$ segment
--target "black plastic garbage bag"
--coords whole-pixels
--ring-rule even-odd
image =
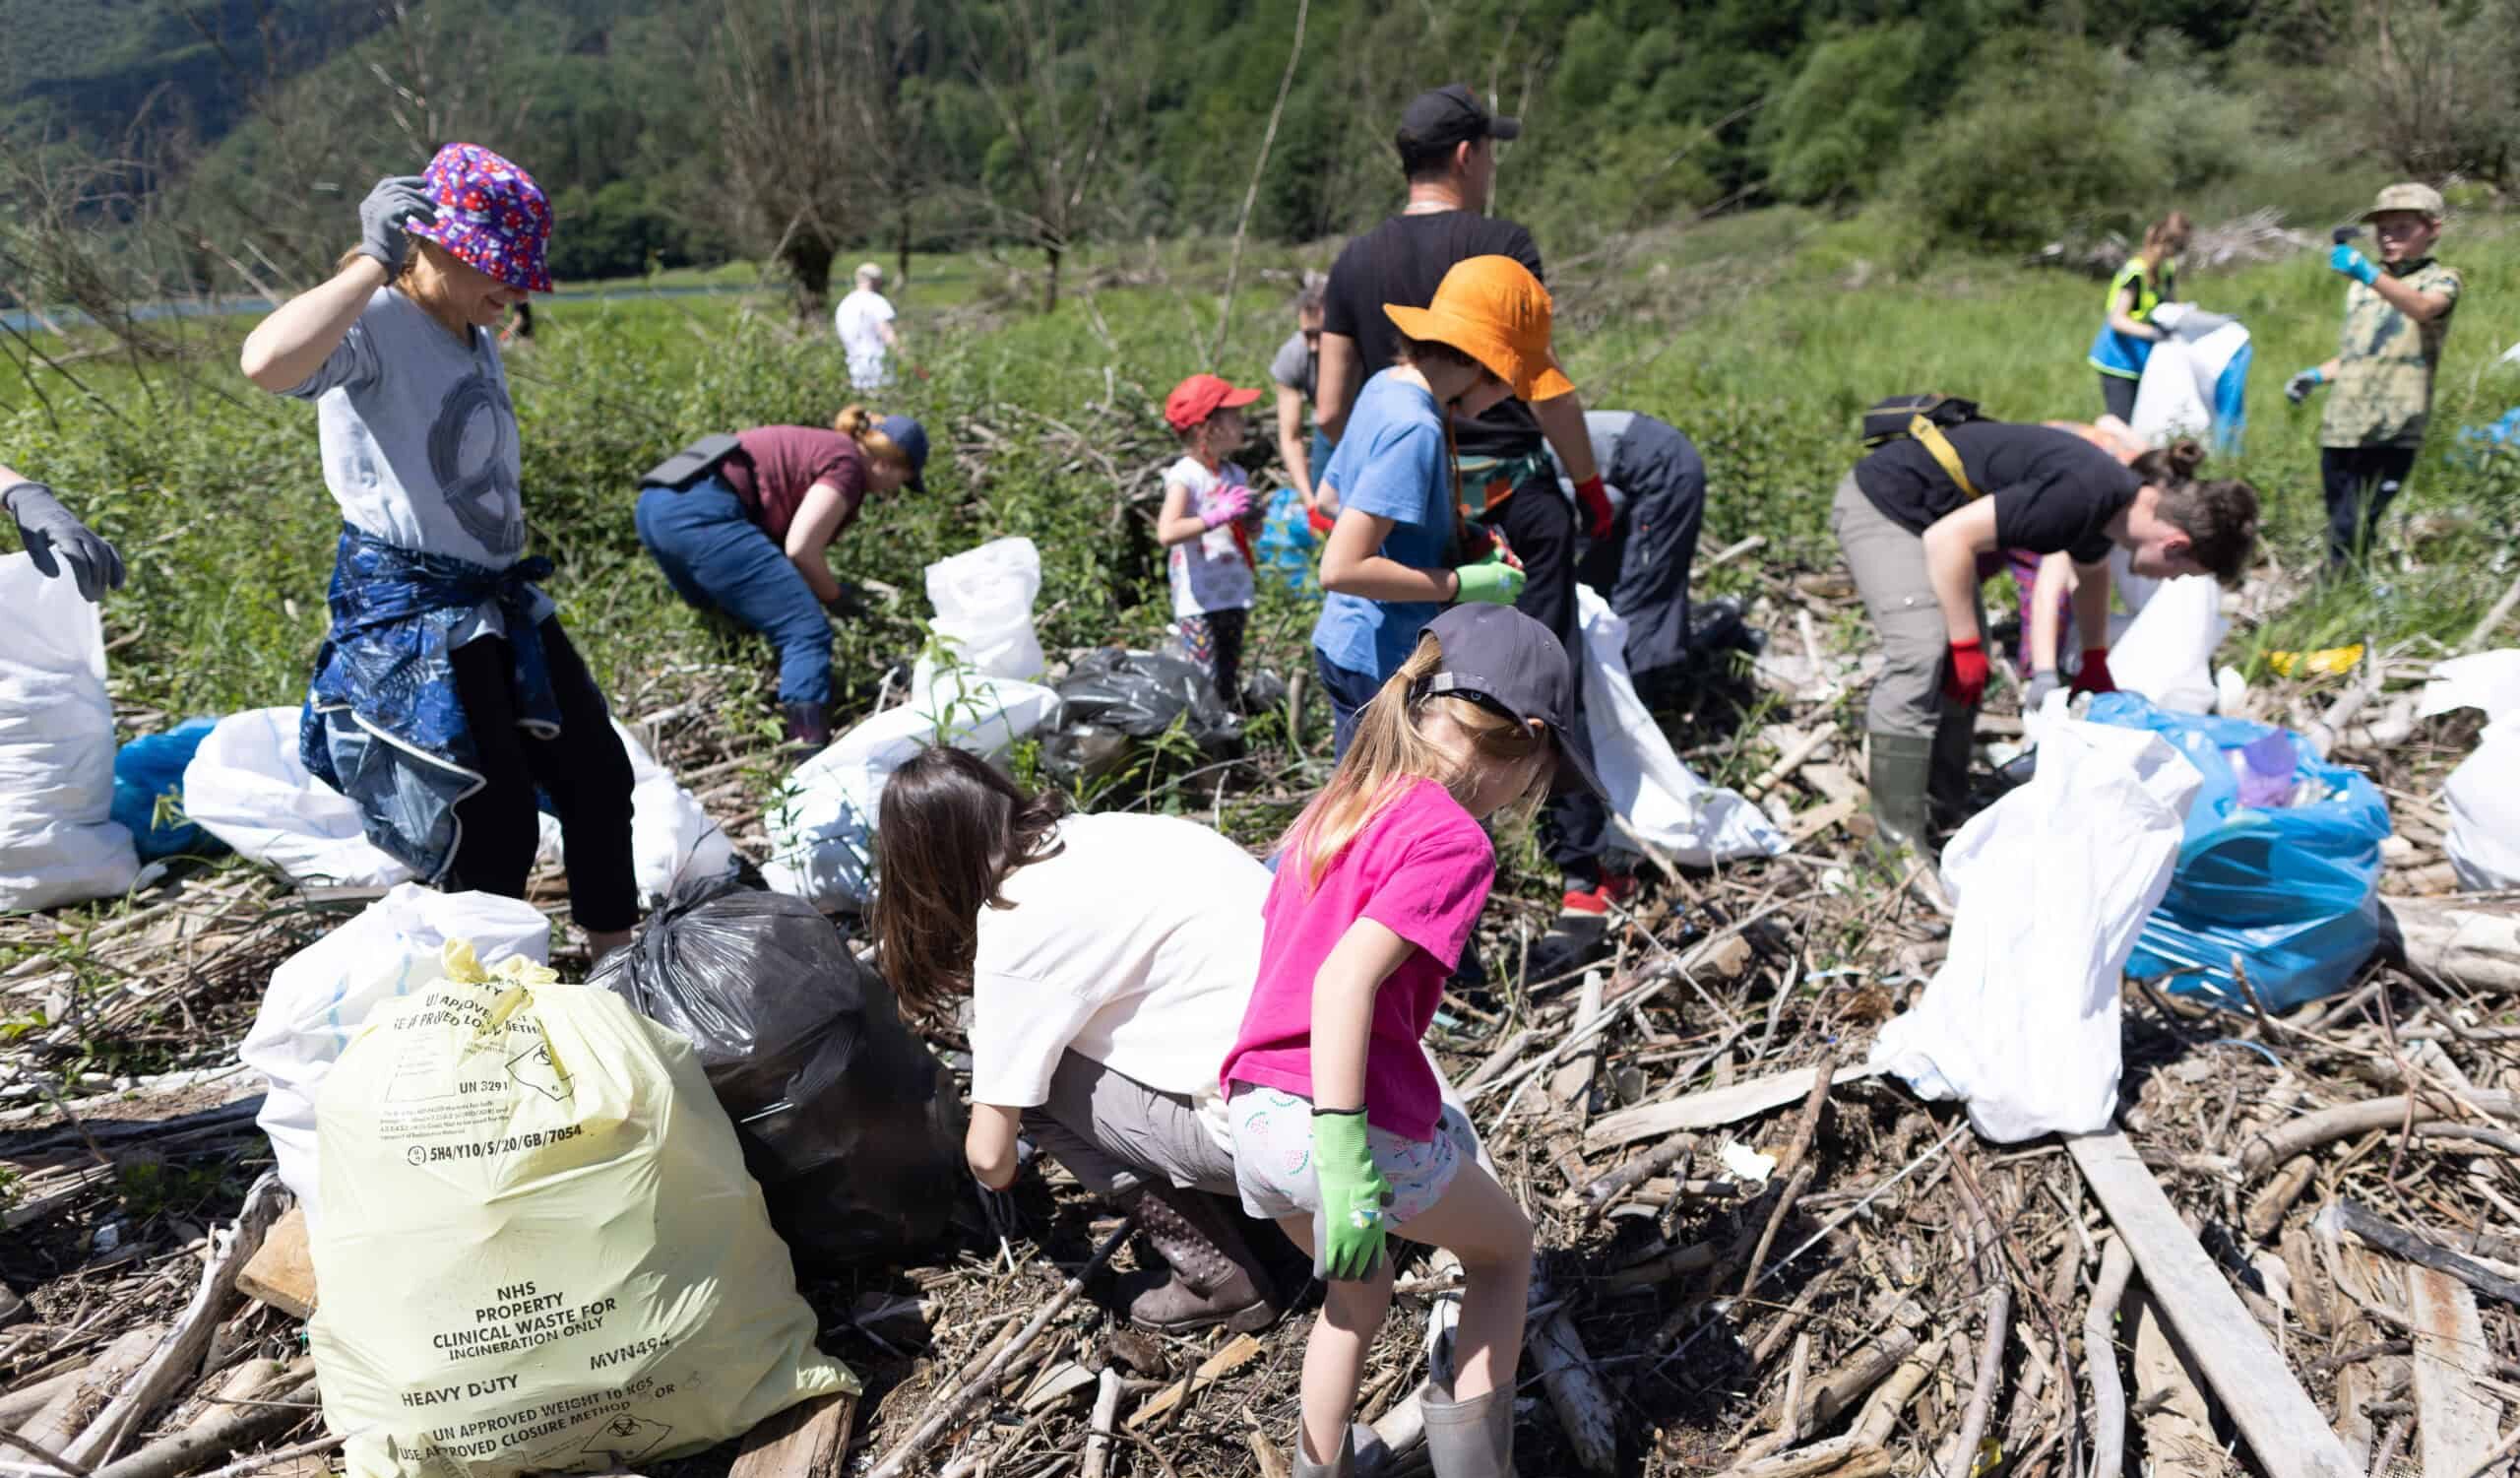
[[[1240,721],[1222,699],[1213,680],[1192,662],[1165,654],[1099,647],[1074,663],[1068,677],[1056,686],[1063,703],[1064,725],[1097,725],[1135,739],[1154,739],[1186,714],[1186,734],[1204,749],[1221,749],[1240,739]]]
[[[653,916],[632,945],[607,958],[588,982],[620,994],[635,1009],[692,1042],[721,1104],[735,1124],[749,1170],[762,1186],[772,1220],[800,1262],[886,1258],[919,1251],[943,1237],[962,1197],[965,1115],[958,1096],[931,1054],[906,1029],[890,985],[854,957],[839,930],[802,900],[720,879],[685,889]]]

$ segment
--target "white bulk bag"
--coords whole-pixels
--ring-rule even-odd
[[[110,819],[116,745],[111,705],[107,695],[101,623],[96,606],[81,596],[73,579],[44,576],[26,553],[0,557],[0,610],[6,610],[7,635],[0,637],[0,911],[44,908],[122,894],[130,888],[140,868],[131,833]]]
[[[2185,815],[2203,781],[2193,765],[2158,734],[2061,720],[2048,728],[2034,779],[1968,821],[1942,852],[1943,875],[1957,902],[1948,955],[1916,1007],[1883,1025],[1869,1059],[1872,1066],[1899,1074],[1924,1099],[1965,1099],[1977,1132],[1997,1142],[2105,1128],[2113,1113],[2120,1073],[2119,993],[2123,970],[2143,924],[2169,888],[2182,842]]]
[[[951,670],[913,701],[867,718],[793,771],[764,819],[773,854],[762,869],[768,886],[827,910],[860,905],[871,896],[874,834],[882,788],[894,770],[930,743],[949,743],[984,757],[995,757],[1057,716],[1061,702],[1054,690],[1030,682],[990,678],[967,679]]]
[[[538,910],[519,900],[475,892],[442,893],[408,881],[395,887],[352,919],[285,960],[274,972],[256,1019],[237,1056],[271,1082],[258,1123],[272,1141],[279,1175],[313,1219],[319,1208],[315,1106],[317,1089],[377,1003],[410,995],[439,978],[442,946],[450,939],[467,939],[486,966],[515,955],[547,964],[550,923]]]
[[[274,867],[295,881],[349,886],[387,886],[412,878],[412,869],[368,842],[358,804],[311,775],[300,761],[297,742],[301,710],[293,706],[249,710],[223,717],[205,738],[183,774],[183,803],[186,815],[248,860]]]
[[[1658,848],[1681,866],[1708,867],[1722,861],[1783,854],[1789,841],[1759,809],[1735,792],[1710,785],[1681,762],[1634,687],[1624,658],[1627,625],[1599,594],[1579,584],[1577,592],[1582,647],[1579,654],[1587,729],[1596,769],[1611,807],[1635,837]]]
[[[1041,583],[1040,552],[1030,538],[1014,537],[997,539],[926,566],[925,587],[934,611],[933,630],[947,657],[941,664],[922,657],[913,672],[913,695],[924,694],[941,668],[962,668],[982,676],[1032,680],[1046,672],[1046,661],[1034,627],[1033,607]]]

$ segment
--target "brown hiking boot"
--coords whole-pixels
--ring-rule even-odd
[[[1236,1332],[1252,1332],[1274,1321],[1284,1310],[1267,1274],[1219,1196],[1168,1186],[1149,1186],[1141,1193],[1137,1207],[1139,1225],[1171,1270],[1147,1269],[1122,1281],[1130,1323],[1167,1333],[1185,1333],[1224,1324]]]

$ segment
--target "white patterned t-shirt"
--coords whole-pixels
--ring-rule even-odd
[[[1256,596],[1252,563],[1232,522],[1208,529],[1200,538],[1170,546],[1166,554],[1174,616],[1179,617],[1253,607]],[[1165,473],[1166,486],[1184,485],[1190,490],[1189,511],[1205,517],[1228,487],[1248,487],[1247,475],[1239,465],[1226,461],[1213,473],[1194,457],[1185,455]],[[1256,534],[1267,510],[1255,498],[1241,523],[1244,541]]]

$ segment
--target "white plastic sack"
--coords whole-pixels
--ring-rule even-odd
[[[643,902],[653,904],[671,895],[679,885],[721,876],[733,865],[733,843],[704,809],[697,798],[652,757],[631,731],[616,719],[612,724],[625,748],[632,770],[632,840],[634,879]],[[564,842],[558,819],[546,813],[540,815],[537,860],[553,865],[565,864]]]
[[[2443,845],[2464,889],[2481,890],[2520,887],[2520,790],[2512,781],[2520,772],[2520,649],[2503,649],[2450,660],[2437,666],[2424,693],[2419,715],[2428,717],[2466,706],[2484,710],[2489,721],[2474,752],[2448,777],[2443,794],[2452,820]]]
[[[1040,561],[1037,546],[1026,537],[998,539],[926,566],[925,585],[934,612],[933,631],[948,655],[942,664],[923,656],[914,668],[911,686],[914,700],[928,692],[940,670],[960,668],[981,676],[1032,680],[1045,674],[1046,662],[1033,623],[1033,607],[1040,586]]]
[[[1587,730],[1592,742],[1596,771],[1607,795],[1608,804],[1637,838],[1665,851],[1676,863],[1697,868],[1747,857],[1782,855],[1788,840],[1758,808],[1736,793],[1711,785],[1682,763],[1633,686],[1624,656],[1626,624],[1599,594],[1579,584],[1577,591],[1583,648],[1581,664]]]
[[[122,894],[130,888],[140,868],[131,833],[110,818],[116,747],[98,609],[80,595],[73,580],[45,576],[22,553],[0,557],[0,605],[7,633],[0,636],[0,911],[44,908]]]
[[[406,999],[383,1002],[347,1047],[318,1097],[324,1210],[308,1248],[322,1295],[308,1329],[327,1426],[343,1438],[348,1478],[506,1478],[524,1472],[641,1471],[713,1446],[800,1401],[859,1384],[813,1346],[816,1325],[729,1122],[687,1040],[641,1017],[608,990],[557,984],[549,971],[514,956],[489,972],[454,943],[437,978]]]
[[[2160,446],[2180,435],[2204,438],[2213,431],[2217,385],[2223,373],[2250,337],[2245,327],[2225,315],[2197,311],[2192,304],[2165,304],[2155,309],[2154,319],[2169,329],[2170,337],[2154,345],[2145,363],[2130,423],[2137,436]]]
[[[967,679],[951,670],[913,701],[867,718],[794,770],[765,819],[773,853],[762,872],[769,886],[827,910],[860,905],[870,898],[874,833],[882,788],[894,770],[930,743],[945,742],[985,757],[996,757],[1055,717],[1061,704],[1054,690],[1035,683],[998,678]]]
[[[351,1039],[378,1003],[403,996],[439,978],[442,947],[449,939],[469,939],[485,965],[513,955],[547,964],[550,922],[524,901],[475,892],[444,893],[405,882],[275,969],[253,1027],[237,1052],[242,1061],[266,1074],[271,1085],[257,1122],[273,1142],[279,1177],[296,1195],[311,1221],[320,1213],[315,1106],[317,1090]]]
[[[1917,1006],[1883,1026],[1870,1057],[1872,1066],[1899,1074],[1924,1099],[1965,1099],[1977,1132],[1996,1142],[2104,1128],[2112,1115],[2120,1071],[2119,987],[2141,926],[2167,891],[2177,860],[2186,812],[2202,782],[2189,760],[2153,733],[2067,721],[2049,728],[2034,780],[1970,820],[1943,851],[1944,877],[1958,901],[1948,955]]]
[[[2158,707],[2197,714],[2213,712],[2218,692],[2211,660],[2229,627],[2221,610],[2221,588],[2211,576],[2191,575],[2161,582],[2142,609],[2112,644],[2107,657],[2110,674],[2119,689],[2141,693]]]
[[[274,867],[294,880],[349,886],[388,886],[412,878],[412,869],[368,842],[358,805],[307,772],[298,755],[299,707],[278,707],[244,711],[222,718],[206,737],[183,774],[183,804],[186,815],[248,860]]]

